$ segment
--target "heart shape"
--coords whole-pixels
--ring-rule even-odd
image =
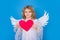
[[[26,21],[22,20],[19,21],[19,26],[25,30],[26,31],[27,31],[32,27],[33,23],[33,21],[31,20]]]

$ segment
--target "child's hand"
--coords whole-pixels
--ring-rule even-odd
[[[17,22],[15,26],[18,28],[19,28],[19,24]]]
[[[39,31],[38,25],[34,24],[33,27],[36,31]]]
[[[16,28],[20,28],[21,33],[22,31],[22,30],[18,23],[14,26],[16,26]]]

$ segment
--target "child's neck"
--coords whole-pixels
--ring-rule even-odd
[[[32,18],[26,18],[26,20],[30,20]]]

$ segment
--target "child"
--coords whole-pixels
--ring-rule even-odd
[[[12,23],[13,26],[14,24],[14,31],[16,32],[15,39],[16,40],[42,40],[43,32],[43,26],[47,25],[47,24],[49,17],[46,11],[45,12],[43,16],[41,18],[37,19],[36,18],[34,10],[31,6],[28,6],[24,7],[24,8],[22,12],[22,15],[23,19],[17,20],[12,17],[10,18]],[[32,27],[30,28],[28,29],[28,28],[29,25],[26,27],[25,27],[26,25],[27,24],[23,25],[25,23],[23,23],[21,27],[21,24],[20,22],[22,22],[22,20],[28,24],[29,24],[29,22],[30,22]],[[24,27],[29,30],[25,30],[23,27],[22,27],[22,26],[24,26]],[[29,19],[31,21],[27,22]]]

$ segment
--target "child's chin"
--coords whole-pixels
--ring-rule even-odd
[[[25,17],[28,18],[30,18],[30,16]]]

